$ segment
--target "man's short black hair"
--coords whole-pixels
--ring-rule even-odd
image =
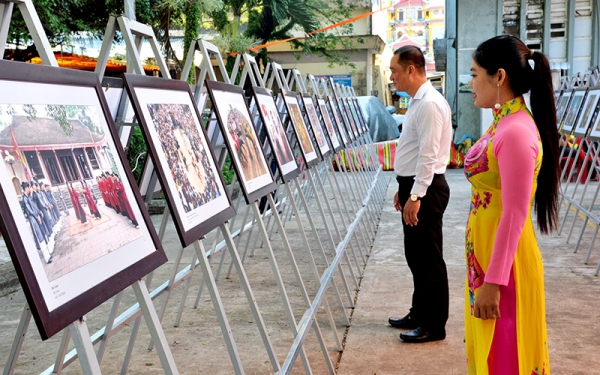
[[[398,56],[398,63],[405,68],[410,65],[413,65],[419,72],[425,73],[425,59],[423,53],[419,47],[411,45],[407,45],[399,48],[394,52],[394,56]]]

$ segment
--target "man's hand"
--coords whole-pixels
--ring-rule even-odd
[[[500,318],[499,304],[500,300],[500,292],[499,285],[490,283],[484,282],[476,297],[474,305],[474,315],[476,318],[480,318],[484,320],[489,319],[495,319]]]
[[[416,226],[418,223],[418,219],[417,215],[419,211],[421,202],[422,201],[418,200],[414,202],[409,199],[405,205],[403,212],[403,218],[407,225],[412,226]]]
[[[394,208],[398,211],[402,212],[402,206],[400,202],[398,197],[398,193],[396,191],[396,194],[394,196]]]

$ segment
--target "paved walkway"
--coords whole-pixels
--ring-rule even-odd
[[[451,189],[451,197],[444,221],[444,250],[449,274],[450,294],[450,311],[446,340],[423,344],[407,344],[399,340],[399,334],[404,331],[388,326],[387,321],[389,316],[404,317],[410,306],[412,287],[412,279],[403,254],[402,235],[399,225],[399,214],[393,208],[391,203],[397,184],[392,180],[388,189],[387,198],[388,204],[384,209],[374,247],[365,272],[344,351],[341,358],[338,375],[382,375],[386,374],[435,375],[466,374],[464,346],[463,310],[465,277],[464,254],[464,232],[469,206],[470,186],[460,170],[449,170],[446,175]],[[582,249],[573,255],[573,244],[565,244],[565,236],[538,236],[545,264],[547,307],[551,368],[553,374],[600,374],[600,278],[593,276],[594,270],[600,258],[600,242],[596,242],[596,250],[587,266],[582,264],[592,231],[588,228]]]
[[[460,170],[449,170],[447,175],[452,197],[444,220],[445,250],[450,282],[450,316],[447,327],[447,340],[423,344],[405,344],[398,339],[400,331],[387,325],[388,316],[403,316],[408,309],[412,291],[412,281],[403,253],[399,216],[390,204],[397,185],[392,179],[387,192],[387,199],[370,259],[367,264],[339,366],[338,375],[439,375],[466,374],[463,337],[464,265],[463,237],[469,205],[470,186]],[[565,244],[565,235],[539,238],[545,262],[548,319],[552,373],[560,375],[600,374],[600,278],[592,275],[600,258],[599,241],[588,265],[582,264],[592,231],[588,229],[581,251],[573,255],[573,244]],[[209,297],[204,296],[198,309],[187,308],[179,328],[173,328],[175,311],[168,311],[163,324],[181,374],[232,374]],[[256,337],[257,333],[247,311],[243,309],[238,313],[232,309],[246,303],[236,278],[224,280],[219,286],[222,291],[248,374],[269,374],[270,367],[259,344],[249,348],[246,341]],[[267,301],[277,301],[274,287],[264,255],[246,259],[247,269],[264,314],[275,321],[272,332],[277,351],[286,351],[291,338],[279,342],[280,331],[286,331],[285,324],[281,324],[282,310],[278,307],[268,307]],[[35,374],[46,368],[55,358],[61,334],[42,344],[32,323],[19,360],[17,374]],[[24,302],[21,291],[0,298],[0,367],[4,364]],[[147,333],[138,342],[129,373],[134,374],[163,373],[155,352],[147,352]],[[118,373],[123,359],[124,345],[130,336],[128,327],[113,339],[101,367],[107,373]],[[103,326],[110,303],[106,303],[89,317],[88,325],[93,332]],[[168,226],[168,248],[177,249],[178,242],[174,227]],[[80,367],[76,363],[66,369],[65,374],[80,374]],[[314,375],[327,373],[314,359]],[[176,310],[178,298],[174,296],[171,310]],[[123,307],[131,305],[131,298],[121,303]],[[156,280],[166,280],[166,275],[155,275]],[[200,277],[193,280],[193,286],[199,283]],[[333,361],[337,353],[329,351]],[[169,254],[170,264],[176,254]],[[237,292],[240,296],[234,299],[230,296]],[[311,352],[313,359],[321,354]],[[155,223],[159,222],[160,216],[154,216]],[[195,298],[188,297],[189,306]],[[195,297],[195,287],[190,294]],[[286,353],[279,353],[282,359]]]

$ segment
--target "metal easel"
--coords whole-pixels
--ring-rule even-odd
[[[44,64],[57,67],[58,65],[36,11],[31,0],[0,1],[0,12],[2,16],[0,26],[0,53],[4,53],[13,7],[16,2],[19,8]],[[177,369],[162,329],[157,321],[155,312],[145,285],[142,281],[134,282],[133,287],[151,333],[158,344],[158,353],[165,372],[171,374],[178,374]],[[85,316],[70,324],[63,337],[63,341],[67,342],[72,336],[75,346],[75,351],[85,374],[101,374],[99,363],[93,348],[93,341],[90,335],[85,322]],[[26,305],[21,316],[11,351],[3,372],[4,375],[12,374],[32,316],[29,307]],[[57,356],[57,362],[53,368],[62,368],[65,351],[66,342],[62,349]]]

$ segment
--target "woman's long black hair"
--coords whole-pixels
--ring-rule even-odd
[[[494,37],[480,44],[473,56],[474,61],[491,75],[495,74],[500,68],[505,70],[509,78],[510,86],[515,95],[519,96],[530,91],[530,99],[531,111],[542,141],[543,153],[542,165],[538,177],[538,187],[535,194],[535,202],[534,206],[537,216],[538,227],[543,234],[557,229],[558,215],[559,161],[559,144],[555,106],[554,93],[549,62],[544,54],[530,50],[519,38],[506,35]]]

